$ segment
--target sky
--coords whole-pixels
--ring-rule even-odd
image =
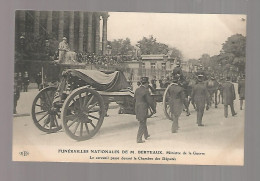
[[[109,12],[108,25],[108,40],[111,41],[115,39],[121,39],[130,38],[132,45],[134,45],[144,37],[149,37],[151,34],[158,42],[167,44],[171,47],[175,47],[181,51],[185,60],[193,58],[197,59],[201,57],[202,54],[206,53],[211,56],[219,54],[223,44],[227,39],[230,36],[237,33],[246,36],[246,15],[237,15],[215,14],[184,14],[162,13],[140,13],[118,12]]]

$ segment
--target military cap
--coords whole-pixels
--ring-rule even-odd
[[[175,76],[174,76],[172,81],[174,82],[172,83],[177,83],[178,82],[180,78]]]
[[[149,78],[147,77],[141,77],[140,83],[141,82],[143,85],[145,83],[149,83]]]
[[[204,76],[205,75],[200,74],[197,76],[199,81],[203,81],[202,80]]]
[[[226,79],[228,81],[231,79],[230,76],[227,76]]]

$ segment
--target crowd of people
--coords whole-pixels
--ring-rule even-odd
[[[54,60],[58,60],[59,63],[72,64],[83,63],[87,65],[111,66],[115,66],[118,65],[123,62],[128,61],[130,61],[134,58],[130,55],[123,55],[119,54],[117,55],[104,55],[92,53],[84,52],[74,52],[70,51],[70,48],[67,42],[67,38],[65,36],[62,41],[62,42],[59,43],[59,47],[57,52],[56,50],[54,57],[53,58]]]
[[[215,109],[220,102],[224,105],[224,117],[228,119],[228,107],[230,107],[232,116],[236,116],[237,114],[234,108],[234,101],[236,98],[236,94],[235,87],[230,76],[223,77],[213,74],[207,75],[203,70],[201,65],[197,72],[186,77],[183,73],[179,63],[178,62],[172,73],[171,78],[169,77],[165,80],[159,80],[160,86],[162,88],[166,88],[170,110],[170,115],[172,122],[171,133],[177,133],[179,127],[178,120],[184,107],[188,117],[190,115],[189,108],[190,103],[192,104],[197,113],[197,126],[204,126],[202,121],[205,108],[207,110],[215,103]],[[146,122],[147,122],[148,113],[148,109],[152,109],[153,113],[156,113],[156,108],[150,93],[156,90],[156,77],[152,77],[151,86],[147,77],[142,77],[135,92],[135,104],[136,118],[139,122],[139,127],[137,135],[137,143],[143,143],[142,135],[147,140],[150,136],[148,133]],[[243,110],[243,103],[245,99],[245,75],[243,74],[238,81],[238,91],[240,102],[240,110]]]

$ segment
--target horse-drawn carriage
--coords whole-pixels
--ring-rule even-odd
[[[59,83],[58,87],[47,87],[40,91],[33,101],[31,114],[34,124],[42,131],[49,133],[53,133],[58,131],[63,128],[66,134],[72,138],[80,141],[89,139],[95,135],[99,130],[102,124],[108,108],[108,104],[111,102],[116,102],[120,107],[121,113],[128,114],[134,114],[134,92],[130,89],[130,85],[122,72],[118,71],[110,72],[102,72],[94,70],[74,69],[69,69],[64,71],[63,71],[60,83]],[[151,94],[156,102],[161,102],[163,99],[162,97],[165,89],[157,89]],[[167,117],[169,117],[167,106],[167,100],[164,98],[164,108]]]

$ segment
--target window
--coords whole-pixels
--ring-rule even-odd
[[[162,70],[166,70],[166,63],[162,63],[161,66],[162,66]]]
[[[145,69],[145,63],[142,63],[142,69]]]
[[[151,69],[155,69],[155,63],[151,63]]]

